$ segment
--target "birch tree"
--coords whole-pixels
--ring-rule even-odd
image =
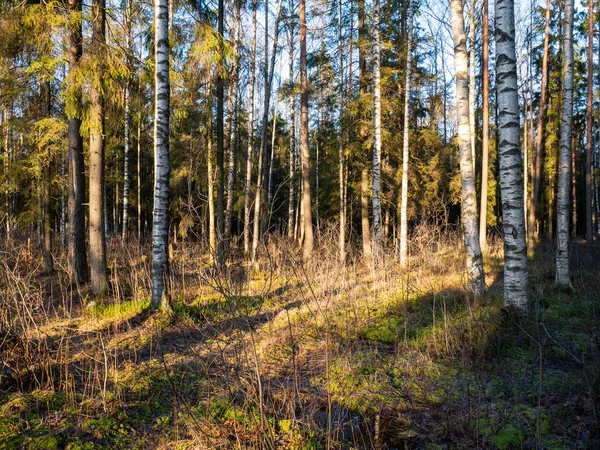
[[[124,97],[124,161],[123,200],[122,233],[122,238],[125,239],[128,231],[129,203],[130,189],[130,148],[131,144],[130,131],[131,126],[130,103],[130,80],[128,77],[125,82]],[[123,5],[125,15],[124,19],[125,23],[125,57],[128,62],[130,61],[131,41],[131,9],[132,7],[131,0],[124,0]]]
[[[168,284],[169,268],[168,239],[169,223],[168,219],[169,199],[169,176],[170,172],[169,153],[169,123],[170,101],[169,58],[169,0],[154,0],[155,39],[154,43],[155,59],[154,132],[154,201],[152,247],[152,290],[151,309],[168,309]]]
[[[373,219],[373,236],[375,251],[377,255],[381,242],[381,200],[380,189],[381,181],[380,176],[382,138],[381,129],[381,76],[380,72],[381,56],[380,27],[380,0],[375,0],[374,11],[374,62],[374,133],[374,137],[372,161],[372,197]]]
[[[458,139],[460,155],[461,185],[461,219],[463,226],[463,236],[466,253],[468,288],[471,294],[475,296],[482,296],[485,286],[482,255],[478,235],[475,180],[473,170],[470,140],[471,135],[469,120],[469,99],[468,62],[464,24],[462,0],[451,0],[450,4],[452,23],[452,32],[455,56],[457,113],[458,129]]]
[[[496,50],[496,67],[498,114],[498,137],[499,171],[504,241],[504,305],[524,310],[527,308],[527,300],[528,278],[523,189],[523,168],[520,145],[519,106],[518,100],[515,37],[514,0],[497,0],[495,6],[496,28],[495,32]]]
[[[410,103],[411,83],[412,61],[411,57],[412,45],[412,27],[410,23],[412,20],[411,15],[412,9],[409,1],[408,10],[407,38],[406,45],[406,67],[405,90],[403,137],[402,164],[400,204],[400,225],[399,248],[400,266],[405,267],[408,262],[408,228],[407,217],[408,195],[408,172],[410,136]]]
[[[344,103],[344,95],[345,91],[344,80],[344,60],[342,30],[342,0],[338,0],[338,15],[337,30],[338,40],[339,100],[339,120],[338,149],[339,187],[339,258],[342,264],[345,264],[346,258],[346,251],[345,247],[346,235],[346,205],[345,186],[344,141],[343,137],[345,131],[343,127]]]
[[[483,0],[483,16],[482,49],[482,82],[483,86],[482,105],[482,147],[481,170],[480,218],[479,233],[480,245],[482,252],[486,252],[487,240],[487,208],[489,160],[489,15],[488,0]]]
[[[560,139],[560,148],[558,170],[558,182],[556,206],[557,210],[556,253],[556,283],[565,286],[570,286],[569,239],[570,198],[571,170],[572,135],[573,105],[573,72],[574,68],[573,51],[573,0],[565,0],[564,7],[563,65],[562,78],[562,105]]]

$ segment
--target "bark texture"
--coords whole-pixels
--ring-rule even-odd
[[[466,37],[464,29],[463,6],[461,0],[451,0],[452,33],[454,45],[456,76],[456,86],[458,137],[460,156],[461,184],[461,218],[463,226],[463,234],[466,256],[468,289],[475,297],[483,294],[485,287],[483,264],[478,232],[475,178],[474,178],[470,138],[469,107],[468,59],[466,45]]]
[[[169,123],[170,101],[169,58],[169,13],[168,0],[155,0],[154,7],[155,33],[155,40],[154,44],[155,56],[154,141],[154,201],[152,247],[152,296],[151,305],[152,309],[169,309],[168,294],[169,262],[168,242],[169,220],[168,214],[169,200],[169,176],[170,172],[169,157]]]
[[[514,0],[497,0],[495,6],[496,28],[496,63],[498,118],[498,139],[499,169],[504,240],[504,305],[524,310],[527,308],[528,273],[527,264],[527,248],[525,230],[523,187],[523,165],[521,156],[519,112],[515,44]]]
[[[572,135],[574,62],[573,57],[573,0],[566,0],[564,6],[563,64],[562,81],[562,104],[560,146],[558,170],[558,181],[556,205],[557,211],[556,242],[556,283],[565,286],[570,286],[569,242],[570,202]]]
[[[90,86],[90,154],[89,181],[89,232],[91,283],[92,292],[97,295],[105,294],[109,289],[106,260],[106,233],[104,185],[105,181],[104,152],[104,103],[102,83],[103,72],[102,67],[102,54],[105,41],[105,0],[93,0],[92,5],[92,40],[90,48],[90,53],[98,65],[95,69]]]

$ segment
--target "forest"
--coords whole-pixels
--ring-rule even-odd
[[[600,3],[589,0],[4,0],[0,2],[0,449],[287,449],[291,450],[368,449],[600,449]]]

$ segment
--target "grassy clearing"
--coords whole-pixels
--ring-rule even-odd
[[[86,291],[68,287],[61,275],[50,278],[34,275],[40,255],[29,247],[2,249],[7,261],[0,279],[2,298],[0,325],[0,449],[201,448],[341,449],[380,448],[595,448],[600,445],[597,422],[600,376],[600,348],[597,340],[600,297],[600,247],[574,244],[574,292],[558,291],[553,285],[552,247],[542,243],[531,263],[531,314],[520,318],[502,310],[502,248],[493,245],[485,262],[489,290],[483,299],[465,297],[462,258],[455,236],[432,248],[414,248],[410,270],[401,271],[392,258],[384,258],[375,269],[354,260],[342,268],[324,248],[308,266],[300,266],[296,252],[283,241],[271,242],[270,257],[256,268],[234,263],[221,273],[211,268],[196,245],[183,243],[176,249],[172,273],[173,315],[165,316],[148,314],[149,264],[135,245],[121,252],[117,241],[110,244],[116,257],[111,266],[113,291],[110,297],[90,300]]]

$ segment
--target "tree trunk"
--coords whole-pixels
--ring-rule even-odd
[[[225,218],[225,245],[227,252],[229,252],[231,240],[231,236],[234,199],[235,152],[237,137],[238,90],[239,78],[239,29],[241,24],[240,11],[241,5],[240,0],[236,0],[235,4],[233,32],[233,51],[234,59],[232,65],[231,84],[231,97],[230,126],[231,132],[229,138],[229,164],[227,178],[227,198]]]
[[[528,278],[523,189],[523,169],[520,146],[519,106],[518,99],[515,42],[514,0],[497,0],[495,8],[496,26],[496,60],[498,111],[499,172],[504,234],[504,305],[526,310],[527,302]]]
[[[474,177],[476,172],[476,159],[475,154],[476,138],[475,115],[475,68],[476,64],[475,55],[475,12],[476,0],[470,0],[469,21],[469,44],[470,48],[469,61],[469,115],[470,133],[471,157]]]
[[[154,5],[155,35],[155,67],[154,130],[154,197],[152,263],[152,296],[151,305],[152,309],[169,309],[168,295],[169,261],[168,243],[169,221],[169,176],[170,172],[169,157],[169,126],[170,104],[169,55],[169,0],[155,0]]]
[[[400,266],[405,267],[408,262],[408,235],[407,214],[408,192],[408,174],[409,152],[410,120],[410,103],[411,81],[412,61],[411,57],[412,35],[412,26],[407,24],[406,59],[405,95],[404,110],[403,141],[402,169],[400,203],[400,226],[399,247]],[[407,20],[412,21],[411,13],[412,9],[409,3],[408,8]]]
[[[372,161],[372,192],[373,226],[373,236],[375,255],[378,255],[381,244],[381,221],[382,217],[381,210],[381,199],[380,195],[381,183],[381,171],[380,173],[382,147],[381,122],[381,76],[380,72],[381,56],[380,27],[380,0],[375,0],[373,17],[374,37],[374,120],[374,137]]]
[[[533,183],[533,190],[531,206],[528,216],[528,241],[529,251],[533,251],[533,247],[535,244],[536,234],[536,219],[538,212],[538,207],[542,178],[542,165],[543,161],[542,154],[542,149],[544,134],[545,104],[546,99],[548,68],[549,39],[550,23],[550,11],[551,5],[550,0],[546,0],[544,41],[544,46],[542,60],[542,72],[540,98],[538,117],[538,122],[536,142],[535,167]]]
[[[479,236],[482,253],[486,251],[487,243],[487,211],[489,150],[489,17],[488,0],[483,0],[483,38],[482,47],[483,82],[482,129],[482,151],[481,182],[480,215]]]
[[[255,195],[255,204],[253,230],[252,253],[252,261],[255,261],[256,254],[260,237],[261,208],[266,201],[265,195],[266,191],[264,184],[267,180],[267,158],[268,136],[268,119],[270,104],[271,91],[276,55],[276,51],[278,42],[279,22],[280,17],[282,0],[279,0],[277,9],[272,53],[270,63],[269,63],[268,40],[268,1],[265,5],[266,10],[265,19],[265,81],[264,104],[262,123],[259,161],[258,176]]]
[[[340,222],[339,237],[339,257],[340,261],[344,266],[346,259],[345,241],[346,227],[346,204],[345,187],[344,140],[343,138],[345,130],[343,126],[344,105],[344,95],[345,91],[344,82],[344,65],[342,29],[342,0],[338,0],[338,21],[337,25],[338,39],[338,55],[339,59],[338,63],[339,77],[339,128],[338,142],[339,174],[339,218]]]
[[[105,183],[104,150],[104,103],[102,81],[103,47],[105,43],[105,0],[93,0],[92,5],[92,41],[90,47],[91,56],[98,63],[90,87],[90,127],[89,208],[89,229],[90,251],[91,283],[92,292],[97,295],[105,294],[108,290],[108,281],[106,259],[106,226],[104,218],[105,210],[105,200],[104,195]]]
[[[257,8],[257,0],[253,0],[252,6],[253,10],[252,16],[253,32],[251,58],[250,93],[248,123],[248,142],[246,160],[246,176],[244,196],[244,252],[247,256],[250,250],[250,219],[251,215],[250,192],[252,173],[253,142],[254,138],[254,108],[255,86],[256,62],[256,46],[257,24],[256,10]]]
[[[44,263],[46,272],[49,274],[54,273],[52,239],[53,241],[51,204],[51,189],[52,157],[49,151],[49,158],[43,170],[42,191],[42,203],[43,209],[42,213],[43,227],[44,255]],[[51,90],[50,81],[46,81],[43,86],[43,94],[45,97],[45,114],[49,119],[52,115]]]
[[[206,132],[207,164],[208,211],[209,241],[209,251],[212,262],[218,264],[217,233],[215,219],[215,199],[214,195],[215,175],[214,164],[215,166],[215,154],[213,144],[213,127],[212,112],[213,108],[212,93],[212,86],[209,81],[207,88],[207,94],[209,98],[207,111],[208,121]]]
[[[372,250],[369,227],[368,200],[368,193],[369,189],[368,184],[369,183],[368,176],[368,172],[366,168],[361,169],[361,184],[360,182],[361,195],[360,199],[361,203],[361,222],[363,242],[363,256],[367,261],[371,261],[372,257]]]
[[[82,0],[69,0],[69,9],[70,21],[68,59],[69,57],[69,89],[74,92],[70,98],[73,103],[70,106],[71,112],[68,124],[68,235],[68,268],[71,281],[80,284],[88,282],[88,273],[86,249],[85,214],[83,204],[85,200],[85,185],[83,139],[80,133],[81,121],[78,116],[81,112],[81,92],[74,79],[74,72],[78,66],[82,53],[82,23],[81,18]]]
[[[485,286],[483,264],[479,240],[477,225],[476,190],[473,169],[470,139],[469,108],[468,63],[464,25],[462,0],[451,0],[452,33],[453,37],[455,56],[458,135],[462,187],[461,192],[461,219],[463,226],[463,233],[466,255],[468,286],[469,292],[475,296],[482,296]]]
[[[305,261],[311,257],[314,244],[311,208],[310,171],[309,134],[308,123],[308,95],[307,62],[306,35],[307,31],[306,20],[306,9],[305,0],[300,0],[299,7],[300,37],[300,68],[301,90],[300,142],[302,161],[302,198],[304,227],[303,254]]]
[[[368,205],[368,173],[366,167],[362,167],[361,172],[360,192],[361,208],[361,220],[363,251],[363,256],[370,262],[372,258],[372,252]],[[364,0],[358,0],[358,47],[359,59],[358,63],[359,67],[359,89],[361,97],[366,94],[366,82],[365,77],[366,69],[365,46],[366,33],[365,26],[365,4]]]
[[[565,0],[564,9],[563,71],[562,76],[562,105],[560,147],[558,170],[558,182],[556,206],[557,212],[556,241],[557,245],[556,254],[556,284],[570,286],[570,278],[569,249],[570,189],[571,177],[572,127],[573,105],[573,71],[574,67],[573,54],[573,0]]]
[[[224,188],[225,181],[224,172],[224,78],[222,74],[222,70],[218,70],[216,82],[216,95],[217,99],[216,122],[216,172],[215,177],[217,185],[217,200],[216,204],[217,226],[217,265],[220,266],[224,263]],[[224,37],[224,0],[218,0],[218,6],[217,29],[220,37],[221,55],[224,51],[223,45]]]
[[[126,238],[128,229],[129,209],[130,183],[130,148],[131,144],[130,133],[131,122],[130,111],[130,79],[125,80],[124,101],[124,165],[123,202],[122,229],[122,239]],[[124,5],[126,17],[125,18],[125,44],[126,60],[130,66],[131,34],[131,0],[127,0]]]
[[[592,203],[592,177],[593,179],[592,166],[593,136],[593,63],[594,57],[593,53],[594,35],[594,12],[593,1],[589,0],[588,12],[588,51],[587,110],[586,138],[585,189],[585,204],[586,226],[586,240],[590,243],[593,239],[593,226]]]

